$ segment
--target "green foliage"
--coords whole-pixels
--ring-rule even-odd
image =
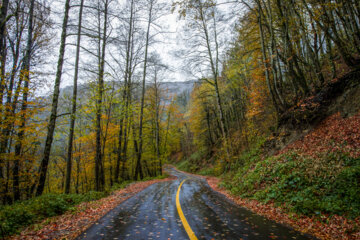
[[[254,138],[253,142],[249,150],[245,151],[243,151],[240,155],[235,157],[235,159],[231,164],[230,170],[231,169],[238,169],[243,166],[247,163],[255,163],[259,161],[260,160],[260,156],[262,152],[262,147],[266,140],[265,136],[260,137],[259,135],[258,137]]]
[[[307,157],[302,157],[294,153],[275,157],[271,157],[259,162],[255,164],[248,162],[242,169],[241,167],[232,179],[226,179],[224,185],[234,193],[243,197],[256,199],[265,202],[273,201],[277,204],[285,204],[288,210],[307,215],[317,215],[321,213],[345,215],[352,217],[360,216],[360,159],[339,154],[327,155],[320,159],[314,159]]]
[[[201,163],[204,156],[204,152],[202,151],[196,151],[191,155],[189,159],[190,165],[190,172],[195,172],[199,170],[200,166]]]
[[[39,218],[43,218],[55,216],[64,213],[72,205],[73,199],[70,197],[62,195],[52,194],[47,194],[38,198],[34,198],[30,203],[29,201],[29,206],[32,212],[34,212]]]
[[[30,225],[36,217],[29,209],[26,205],[22,204],[17,204],[16,207],[9,207],[7,206],[2,209],[1,208],[0,217],[0,228],[1,234],[2,236],[6,236],[17,232],[17,231],[20,227]]]
[[[126,180],[128,181],[124,181],[120,183],[116,183],[110,188],[110,192],[116,191],[117,190],[122,189],[126,187],[134,181],[131,180]]]
[[[190,172],[190,163],[188,159],[184,159],[186,160],[183,160],[176,164],[176,166],[179,170],[183,171]]]
[[[177,162],[176,166],[178,169],[183,171],[195,173],[196,172],[200,169],[200,165],[202,158],[203,160],[204,152],[202,151],[196,151],[188,158],[184,159],[178,163]]]
[[[206,176],[214,176],[216,175],[214,170],[215,169],[210,167],[208,168],[204,168],[198,172],[198,174]]]
[[[28,200],[16,203],[12,205],[7,206],[3,206],[0,210],[0,229],[1,235],[5,236],[13,234],[18,232],[21,228],[29,225],[35,222],[38,222],[46,218],[55,216],[63,213],[70,209],[74,206],[82,202],[86,202],[90,201],[97,200],[106,196],[106,193],[100,192],[91,191],[84,194],[48,194]]]

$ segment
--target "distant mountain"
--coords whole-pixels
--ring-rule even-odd
[[[166,93],[166,99],[168,99],[172,98],[176,96],[183,95],[189,97],[191,93],[196,82],[197,81],[186,81],[182,82],[160,82],[160,87],[162,91]],[[88,92],[90,88],[90,84],[86,83],[87,84],[82,84],[78,86],[78,98],[87,97],[89,97]],[[65,96],[72,96],[73,88],[73,86],[68,86],[61,89],[60,96],[61,99],[64,99]],[[117,89],[119,86],[118,82],[115,86]],[[147,86],[151,85],[152,84],[148,83]]]
[[[184,94],[190,94],[193,88],[196,81],[187,81],[183,82],[162,82],[161,84],[161,88],[168,91],[168,95],[170,96],[174,96]]]
[[[168,105],[174,97],[179,96],[178,102],[179,101],[184,105],[183,107],[185,108],[186,103],[189,98],[192,91],[196,82],[197,81],[185,81],[183,82],[161,82],[160,87],[162,91],[166,93],[161,104],[165,104]],[[60,97],[58,107],[58,114],[60,115],[67,114],[61,118],[69,118],[69,115],[66,113],[69,113],[71,108],[71,99],[73,90],[73,86],[67,86],[62,88],[60,92]],[[91,86],[90,82],[85,84],[80,84],[78,87],[78,100],[85,100],[92,96],[90,94]],[[57,136],[57,140],[55,145],[64,145],[66,139],[63,133],[59,132]],[[50,111],[46,111],[44,112],[40,112],[36,117],[46,122],[50,115]],[[50,107],[52,98],[52,95],[48,95],[43,98],[43,104]],[[141,95],[135,92],[140,91],[139,86],[135,91],[134,97],[138,97]],[[116,88],[119,88],[120,83],[115,84]],[[151,85],[147,84],[149,86]]]

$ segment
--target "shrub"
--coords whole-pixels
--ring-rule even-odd
[[[84,194],[80,195],[81,197],[81,201],[79,202],[86,202],[98,200],[107,196],[108,194],[105,192],[90,191]]]
[[[352,158],[346,155],[337,153],[329,155],[325,155],[320,159],[315,159],[308,157],[303,157],[295,153],[291,153],[277,157],[271,157],[256,163],[249,162],[239,169],[233,178],[226,181],[223,185],[228,188],[234,193],[243,197],[252,198],[265,202],[272,201],[279,205],[285,203],[289,210],[308,215],[317,215],[321,213],[345,215],[352,217],[356,217],[360,215],[360,159]]]
[[[212,176],[215,175],[214,168],[205,168],[198,172],[200,175],[208,176]]]
[[[43,218],[55,216],[64,213],[72,205],[71,202],[67,201],[65,195],[59,194],[47,194],[33,199],[28,202],[31,210],[36,215],[40,218]]]
[[[36,217],[29,209],[26,205],[22,204],[18,204],[15,206],[5,206],[0,212],[0,230],[1,234],[3,237],[17,232],[17,228],[18,229],[23,226],[27,226],[27,225],[31,224]]]
[[[184,160],[180,162],[179,162],[176,167],[180,170],[188,172],[189,170],[190,172],[190,164],[188,160]]]
[[[5,206],[1,207],[0,212],[0,233],[3,237],[17,233],[21,228],[29,225],[35,222],[38,222],[46,218],[51,217],[62,214],[68,210],[73,206],[82,202],[86,201],[90,201],[97,200],[106,196],[106,193],[100,192],[91,191],[84,194],[47,194],[27,200],[10,205]]]

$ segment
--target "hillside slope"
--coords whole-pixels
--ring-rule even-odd
[[[210,161],[210,165],[199,168],[192,159],[182,161],[176,165],[181,169],[207,175],[215,175],[222,174],[220,186],[230,191],[232,197],[257,201],[260,205],[264,204],[278,207],[288,214],[288,218],[304,216],[319,220],[328,228],[330,223],[340,231],[336,231],[337,235],[328,238],[343,239],[357,239],[360,235],[360,145],[360,73],[356,71],[332,82],[319,94],[308,99],[283,115],[277,129],[266,140],[254,145],[247,151],[243,151],[237,158],[237,164],[233,165],[229,171],[222,173],[218,170],[218,164],[216,160]],[[338,222],[339,226],[334,225],[335,220],[340,218],[351,223],[343,232],[339,230],[342,223]],[[247,202],[247,200],[241,200],[240,204]]]

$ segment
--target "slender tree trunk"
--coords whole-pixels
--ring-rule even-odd
[[[20,20],[18,15],[16,18],[16,43],[10,42],[10,46],[12,51],[13,62],[9,79],[8,84],[6,88],[6,96],[7,94],[6,101],[4,110],[4,116],[1,120],[3,124],[3,127],[1,131],[0,152],[0,163],[6,160],[5,156],[11,143],[9,144],[9,139],[11,141],[11,131],[13,127],[14,123],[14,117],[15,109],[14,112],[11,108],[11,104],[12,96],[14,85],[15,76],[17,72],[17,66],[19,59],[20,50],[20,46],[22,35],[23,30],[22,23],[18,21]],[[5,196],[4,202],[10,202],[10,193],[8,192],[9,178],[10,178],[9,174],[9,169],[7,169],[7,178],[6,187],[4,195]],[[7,167],[10,167],[9,163],[7,163]]]
[[[141,160],[139,163],[139,157],[138,159],[139,153],[139,149],[136,135],[134,123],[131,124],[133,135],[133,140],[135,153],[137,157],[136,159],[135,172],[134,176],[134,180],[138,180],[138,176],[140,175],[140,179],[143,179],[143,173],[142,169]]]
[[[2,130],[2,138],[0,146],[0,155],[3,155],[6,151],[8,146],[10,134],[12,129],[14,125],[14,121],[15,109],[11,109],[12,103],[12,98],[13,94],[15,77],[17,72],[21,45],[22,38],[22,34],[25,26],[18,15],[15,19],[16,23],[16,43],[10,42],[10,46],[12,50],[13,65],[11,70],[10,79],[6,90],[6,100],[4,112],[4,117],[3,122],[4,126]],[[14,102],[16,102],[14,107],[16,108],[17,99],[18,95],[14,96]]]
[[[115,183],[118,183],[119,181],[120,166],[121,160],[121,148],[122,144],[123,126],[123,119],[122,115],[123,115],[121,112],[120,121],[119,132],[118,139],[117,154],[117,158],[115,170],[115,180],[114,178]]]
[[[2,3],[0,11],[0,65],[1,63],[0,69],[1,67],[0,72],[1,76],[0,77],[1,81],[0,86],[0,103],[2,104],[3,97],[3,93],[5,88],[5,73],[6,53],[6,27],[9,2],[9,0],[3,0]],[[0,178],[2,175],[2,171],[0,171]]]
[[[162,175],[162,165],[160,145],[160,112],[159,114],[160,108],[160,103],[159,90],[157,82],[157,72],[155,71],[155,114],[155,139],[156,153],[156,157],[159,165],[159,175]]]
[[[143,73],[142,86],[141,105],[140,110],[139,131],[139,144],[138,153],[135,171],[135,177],[136,179],[139,173],[140,175],[140,179],[144,179],[143,178],[142,168],[137,165],[141,165],[142,150],[143,142],[143,114],[144,110],[145,88],[147,66],[148,56],[148,50],[150,34],[150,28],[152,20],[152,16],[153,0],[150,1],[148,21],[146,37],[145,53]]]
[[[273,21],[273,17],[272,8],[270,4],[270,1],[268,1],[268,7],[264,9],[268,9],[269,21],[269,30],[271,41],[270,47],[270,51],[269,55],[272,68],[273,76],[273,93],[278,100],[278,103],[281,105],[280,108],[284,108],[285,106],[285,102],[279,90],[278,91],[277,80],[278,82],[277,75],[277,70],[281,72],[281,69],[277,69],[274,59],[274,50],[276,46],[275,35],[274,37]],[[262,13],[262,11],[260,7],[259,8],[259,12]]]
[[[314,13],[310,8],[306,0],[302,0],[304,6],[308,12],[310,16],[314,19],[319,26],[330,39],[334,42],[337,47],[339,52],[347,66],[353,68],[357,66],[356,62],[354,58],[350,53],[343,40],[340,36],[337,30],[334,20],[332,20],[330,15],[327,10],[328,9],[323,8],[324,13],[323,15],[326,19],[326,25],[323,24],[318,18],[314,16]],[[322,2],[325,6],[326,2],[323,1]]]
[[[167,116],[167,123],[165,136],[164,143],[163,152],[167,153],[167,143],[169,131],[170,126],[171,112],[170,110],[171,106],[170,104]]]
[[[207,105],[205,108],[206,114],[206,119],[208,132],[209,136],[207,137],[209,137],[209,141],[211,146],[210,145],[211,149],[214,144],[211,130],[210,117],[210,113],[208,107],[207,109]]]
[[[6,22],[7,14],[8,10],[9,0],[3,0],[2,3],[0,11],[0,65],[0,109],[1,107],[0,112],[4,111],[3,110],[2,108],[3,100],[3,95],[5,87],[5,75],[6,53]],[[0,158],[0,193],[5,200],[5,177],[3,171],[3,164],[4,162],[2,158]],[[2,124],[2,118],[0,121],[1,121]]]
[[[128,95],[127,97],[128,89],[128,79],[129,75],[130,57],[131,42],[133,25],[133,9],[134,1],[132,0],[131,3],[130,11],[129,28],[128,36],[126,48],[126,57],[125,61],[126,61],[124,81],[123,100],[124,106],[122,106],[120,120],[120,127],[119,132],[118,147],[117,160],[115,172],[115,181],[118,182],[119,180],[120,171],[120,167],[121,159],[122,161],[122,173],[121,175],[123,179],[124,177],[126,157],[127,156],[123,156],[123,160],[122,157],[122,147],[123,127],[124,124],[124,132],[126,136],[127,134],[127,119]],[[124,140],[124,150],[127,141],[125,135]]]
[[[79,154],[79,157],[76,158],[77,173],[76,178],[76,183],[75,188],[76,194],[79,194],[79,187],[80,171],[81,173],[80,169],[80,165],[81,157]],[[81,143],[79,143],[79,148],[78,150],[80,153],[81,149]],[[83,180],[82,183],[83,185]]]
[[[75,64],[75,68],[73,84],[73,90],[72,107],[70,119],[69,137],[68,142],[67,160],[66,175],[65,189],[65,193],[68,194],[70,193],[71,179],[72,163],[72,159],[73,145],[76,116],[77,100],[77,85],[79,68],[80,52],[81,37],[82,23],[82,16],[83,10],[84,0],[81,0],[80,4],[78,25],[77,40],[76,55]]]
[[[65,10],[62,28],[59,56],[57,67],[57,71],[55,81],[53,97],[51,113],[48,125],[48,130],[43,156],[40,167],[39,172],[40,176],[38,186],[36,192],[37,197],[42,194],[44,189],[46,179],[47,171],[51,150],[56,123],[58,102],[60,90],[60,85],[62,73],[66,43],[67,31],[67,27],[69,16],[70,4],[70,0],[66,0],[65,5]]]
[[[31,56],[30,58],[33,42],[33,20],[34,4],[35,0],[31,0],[30,4],[29,15],[29,21],[28,34],[26,52],[24,60],[23,68],[20,74],[20,78],[24,78],[23,101],[22,100],[21,113],[22,111],[20,129],[18,133],[18,141],[15,146],[15,157],[13,173],[13,183],[14,199],[15,201],[20,200],[19,179],[19,159],[21,154],[22,148],[22,143],[24,136],[24,130],[26,122],[26,113],[28,98],[28,90],[30,78],[29,75],[30,68],[30,64]],[[14,100],[14,103],[17,102],[17,100]],[[15,106],[12,107],[15,108]]]
[[[106,0],[104,7],[105,7],[104,12],[104,21],[102,41],[102,46],[100,60],[98,86],[98,94],[96,102],[96,147],[95,171],[95,179],[96,185],[95,187],[96,191],[102,191],[104,186],[105,180],[103,164],[102,160],[101,137],[101,124],[102,106],[102,102],[104,86],[104,74],[105,58],[105,54],[107,38],[107,32],[108,10],[108,0]],[[98,40],[101,41],[101,39]]]
[[[221,96],[218,83],[218,65],[217,67],[218,59],[218,45],[217,40],[215,34],[216,50],[216,59],[214,63],[213,56],[213,55],[210,43],[210,39],[208,31],[208,27],[205,21],[205,17],[203,11],[201,3],[200,4],[200,9],[199,11],[202,24],[202,26],[206,43],[207,50],[209,57],[211,68],[212,73],[213,75],[215,91],[216,94],[217,106],[219,112],[220,120],[220,125],[223,139],[227,156],[227,159],[229,159],[229,153],[227,141],[227,130],[225,117],[223,109]],[[213,17],[213,18],[215,18],[215,12]],[[214,23],[215,23],[215,19],[214,19]],[[215,31],[216,33],[216,29],[215,27]]]
[[[101,150],[103,158],[105,157],[105,153],[106,145],[108,139],[108,135],[109,125],[111,120],[112,102],[112,98],[114,95],[115,88],[113,85],[112,90],[111,97],[109,101],[109,105],[107,109],[106,110],[106,121],[104,134],[102,134],[102,150]],[[102,163],[102,176],[100,177],[104,178],[102,180],[104,186],[105,182],[105,171],[104,164],[105,160],[103,160]],[[110,175],[110,179],[112,183],[112,175]],[[109,158],[110,159],[110,153],[108,156]],[[110,161],[109,159],[110,163],[111,163],[111,159]],[[112,167],[112,165],[109,166]]]
[[[272,100],[277,113],[278,115],[280,112],[280,106],[279,106],[275,97],[274,94],[272,87],[270,83],[269,68],[267,62],[267,57],[265,49],[265,44],[263,28],[262,17],[261,8],[260,3],[258,3],[259,7],[258,18],[259,24],[259,28],[261,45],[262,57],[265,73],[265,77],[266,81]]]
[[[120,116],[123,118],[124,124],[123,136],[124,142],[122,150],[122,165],[121,176],[123,180],[127,178],[125,172],[126,165],[127,159],[127,150],[128,140],[127,138],[129,129],[129,107],[131,99],[131,81],[132,73],[131,75],[132,69],[132,42],[134,22],[133,20],[134,14],[134,0],[131,0],[130,14],[129,25],[129,29],[126,50],[126,57],[125,62],[126,60],[124,83],[124,90],[123,97],[125,104],[123,108],[122,112],[124,116]],[[119,140],[119,151],[121,148],[121,138]],[[121,152],[120,151],[117,160],[120,161],[121,155],[120,157]],[[118,134],[120,138],[122,134]]]

